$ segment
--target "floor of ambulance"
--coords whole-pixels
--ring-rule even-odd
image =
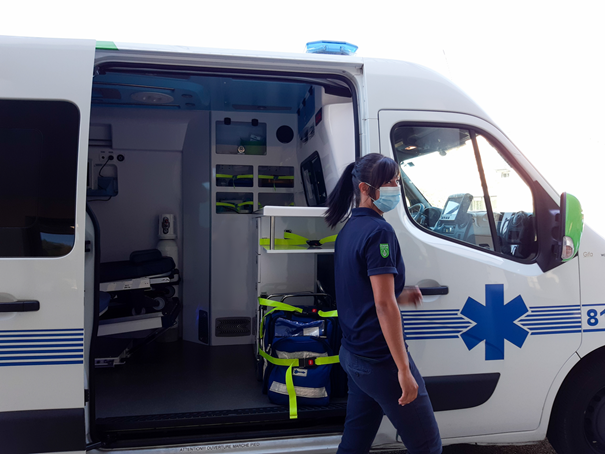
[[[262,390],[262,383],[256,379],[256,361],[252,345],[224,346],[212,347],[185,341],[167,343],[155,342],[143,348],[119,367],[95,369],[95,397],[96,431],[107,447],[129,446],[132,440],[151,439],[177,436],[213,440],[221,438],[271,436],[277,430],[300,434],[338,432],[342,430],[346,408],[346,398],[333,398],[329,404],[322,406],[299,406],[296,419],[291,419],[288,407],[272,404]]]
[[[96,413],[98,418],[143,415],[151,415],[268,407],[274,406],[262,392],[262,383],[256,379],[256,363],[252,345],[222,346],[211,347],[186,341],[176,341],[167,343],[155,342],[147,346],[120,366],[96,369]]]

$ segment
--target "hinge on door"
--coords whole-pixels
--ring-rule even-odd
[[[85,252],[91,252],[91,244],[92,244],[90,240],[86,240],[88,241],[85,241]]]
[[[91,402],[90,401],[90,391],[89,389],[85,389],[84,391],[84,395],[85,403]]]

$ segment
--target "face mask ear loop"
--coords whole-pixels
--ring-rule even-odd
[[[365,184],[369,187],[375,190],[377,190],[377,189],[365,182],[362,182]],[[368,196],[374,203],[377,199],[372,198],[369,194],[369,190],[368,192]]]

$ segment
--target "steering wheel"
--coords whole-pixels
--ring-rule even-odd
[[[409,207],[409,212],[412,218],[415,222],[418,222],[418,220],[421,214],[425,211],[426,207],[423,203],[417,203]]]

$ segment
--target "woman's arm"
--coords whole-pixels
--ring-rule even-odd
[[[402,389],[402,394],[399,400],[399,405],[404,405],[413,401],[417,396],[418,386],[410,370],[408,356],[405,348],[401,318],[401,315],[394,292],[394,278],[393,274],[382,274],[370,276],[376,310],[380,325],[391,354],[398,368],[398,376],[400,385]]]

